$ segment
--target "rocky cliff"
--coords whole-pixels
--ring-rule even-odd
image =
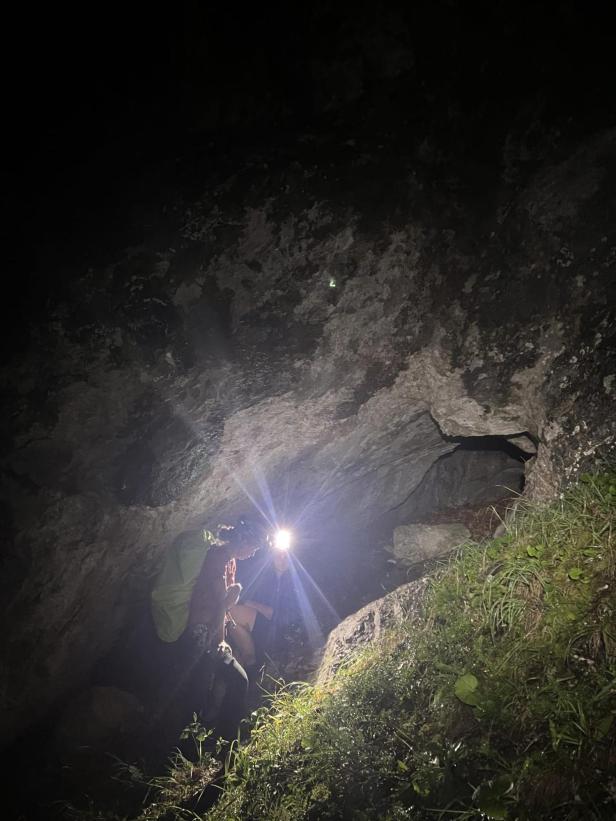
[[[18,350],[2,363],[2,414],[7,423],[1,451],[2,516],[2,737],[6,743],[85,677],[146,601],[148,586],[169,543],[185,526],[228,519],[252,507],[251,496],[266,511],[270,497],[279,515],[325,541],[328,530],[362,534],[369,523],[398,509],[408,513],[413,493],[436,462],[471,437],[501,437],[533,457],[527,465],[527,490],[547,497],[588,462],[611,452],[616,374],[614,301],[616,133],[603,132],[581,144],[562,144],[526,175],[514,175],[515,140],[503,148],[502,163],[488,173],[472,166],[453,175],[428,142],[409,151],[385,133],[378,143],[349,134],[325,137],[307,133],[286,147],[226,156],[224,169],[193,178],[194,196],[164,194],[165,201],[136,205],[129,244],[107,241],[104,261],[94,248],[106,240],[95,236],[91,259],[48,295],[42,313],[21,331]]]

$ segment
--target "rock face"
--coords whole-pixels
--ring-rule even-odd
[[[120,734],[129,735],[142,727],[144,720],[144,708],[132,694],[115,687],[92,687],[78,695],[63,712],[56,730],[56,740],[61,749],[75,749],[86,746],[104,750],[109,741]]]
[[[341,666],[371,644],[379,641],[385,632],[403,621],[409,622],[420,616],[423,598],[427,585],[426,578],[403,585],[382,598],[367,605],[340,623],[329,635],[316,677],[316,684],[325,684]]]
[[[321,542],[327,558],[328,532],[337,527],[361,535],[369,523],[389,515],[392,526],[409,521],[408,506],[430,469],[467,437],[501,437],[539,444],[529,466],[527,488],[536,495],[550,495],[558,483],[612,447],[616,361],[614,351],[616,135],[609,131],[543,165],[514,187],[497,174],[486,180],[433,171],[425,152],[391,155],[368,143],[307,135],[285,152],[227,158],[228,173],[202,179],[202,193],[189,202],[173,195],[159,207],[137,208],[130,247],[109,247],[47,294],[33,294],[32,324],[20,329],[18,352],[2,361],[2,411],[7,426],[0,445],[2,546],[0,579],[2,740],[7,741],[42,714],[58,696],[79,684],[146,605],[148,587],[167,545],[186,527],[227,520],[258,504]]]
[[[472,536],[469,531],[463,524],[457,523],[434,525],[420,524],[402,525],[394,530],[393,547],[393,555],[407,565],[422,562],[442,556],[457,546],[462,544]]]
[[[399,516],[401,520],[405,517],[409,521],[421,521],[422,517],[428,515],[436,510],[452,509],[465,505],[480,505],[493,503],[501,498],[509,498],[521,492],[523,488],[524,476],[524,462],[502,450],[472,450],[460,448],[455,451],[439,459],[427,473],[419,486],[399,509]]]

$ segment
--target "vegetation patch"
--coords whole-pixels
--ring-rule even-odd
[[[501,539],[465,546],[433,579],[422,626],[409,625],[383,645],[371,649],[338,674],[329,688],[291,687],[276,696],[270,710],[257,715],[250,744],[238,750],[221,799],[208,817],[212,819],[394,819],[476,818],[513,819],[604,819],[616,815],[616,475],[587,476],[550,508],[519,508]]]
[[[519,506],[502,538],[467,545],[433,577],[420,624],[410,622],[350,663],[325,687],[291,684],[273,696],[271,706],[255,713],[250,741],[230,751],[220,799],[204,816],[211,821],[353,819],[575,819],[613,819],[616,815],[616,552],[615,543],[616,475],[585,476],[552,507]]]

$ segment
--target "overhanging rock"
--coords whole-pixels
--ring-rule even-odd
[[[408,184],[410,167],[417,183],[423,172],[403,157],[393,173],[382,152],[345,153],[339,172],[351,182],[339,190],[321,170],[294,161],[291,171],[273,152],[268,162],[243,160],[225,183],[203,179],[203,194],[188,206],[179,199],[169,205],[167,230],[148,235],[145,216],[131,248],[107,248],[106,264],[81,268],[64,290],[51,296],[41,321],[22,329],[21,352],[3,364],[1,409],[6,428],[0,453],[2,572],[0,579],[2,738],[5,743],[46,712],[52,702],[78,685],[146,607],[148,588],[166,548],[179,532],[200,522],[217,524],[270,500],[299,518],[363,533],[366,524],[410,497],[436,460],[453,450],[459,437],[528,435],[539,445],[528,487],[539,495],[553,495],[558,484],[613,447],[614,323],[614,132],[605,132],[513,192],[500,180],[489,183],[485,202],[509,202],[507,212],[477,209],[477,192],[428,174],[430,185]],[[382,185],[378,200],[356,192],[374,191],[375,179]],[[287,171],[294,185],[279,185]]]

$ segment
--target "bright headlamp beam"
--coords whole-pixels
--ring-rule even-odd
[[[275,547],[279,550],[285,551],[289,549],[291,545],[292,537],[291,531],[284,529],[280,529],[274,534],[274,538],[273,542]]]

